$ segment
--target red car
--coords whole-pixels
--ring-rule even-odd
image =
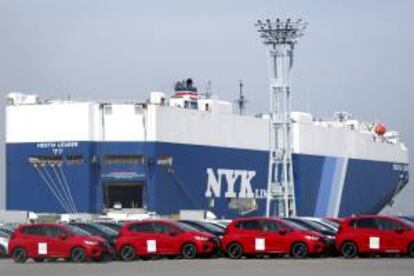
[[[118,237],[115,245],[116,251],[123,261],[131,261],[138,257],[145,257],[157,255],[180,255],[184,258],[191,259],[201,254],[206,255],[210,255],[215,254],[219,248],[219,239],[209,233],[200,232],[188,225],[177,222],[166,220],[149,220],[125,224],[120,228]]]
[[[384,253],[392,253],[407,254],[414,258],[414,224],[408,220],[401,218],[397,218],[385,216],[360,216],[346,219],[341,224],[336,237],[336,247],[343,256],[347,258],[351,258],[355,257],[359,254]]]
[[[327,244],[323,235],[315,232],[309,231],[299,226],[294,226],[280,219],[274,218],[241,218],[235,220],[227,227],[222,240],[222,249],[230,258],[237,259],[245,255],[274,254],[289,254],[293,257],[298,258],[303,258],[315,254],[322,254],[326,252]]]
[[[95,260],[99,260],[103,258],[105,254],[108,254],[108,243],[102,238],[93,236],[77,228],[58,224],[33,224],[19,226],[12,234],[9,243],[9,254],[16,263],[24,263],[28,258],[32,258],[36,262],[42,262],[46,259],[64,258],[76,262],[83,262],[90,258]]]

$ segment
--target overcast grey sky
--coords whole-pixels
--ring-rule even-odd
[[[202,90],[208,80],[212,81],[214,93],[229,101],[236,97],[238,80],[244,80],[250,112],[268,111],[268,78],[266,52],[255,31],[254,24],[258,18],[281,16],[304,17],[309,23],[309,27],[297,47],[294,76],[294,109],[308,111],[320,116],[328,116],[337,111],[345,110],[362,119],[383,121],[391,128],[399,130],[409,148],[414,149],[414,137],[412,107],[414,102],[413,65],[414,35],[412,17],[414,1],[351,0],[346,1],[322,0],[285,1],[267,0],[216,0],[202,1],[178,0],[174,1],[100,0],[0,0],[0,82],[1,126],[0,175],[4,177],[4,99],[7,92],[16,91],[39,94],[43,96],[84,98],[146,99],[149,91],[155,90],[170,91],[175,80],[191,76]],[[396,213],[414,210],[414,188],[410,187],[399,197],[393,209]],[[0,186],[4,185],[4,179],[0,179]]]

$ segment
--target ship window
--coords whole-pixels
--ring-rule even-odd
[[[84,163],[84,160],[82,155],[70,155],[66,156],[66,163],[70,165],[79,165]]]
[[[106,115],[112,115],[112,106],[108,104],[106,105],[104,105],[104,111]]]
[[[184,101],[184,108],[189,109],[198,109],[198,103],[195,101]]]
[[[105,156],[104,157],[104,163],[109,165],[116,164],[142,164],[144,163],[144,159],[142,155],[107,155]]]
[[[207,102],[205,105],[205,110],[208,111],[209,111],[209,104]]]
[[[172,164],[172,160],[173,162],[172,156],[168,155],[160,155],[157,160],[157,164],[163,166],[171,166]]]

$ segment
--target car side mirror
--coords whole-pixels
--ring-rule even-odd
[[[399,234],[403,233],[405,231],[404,228],[398,227],[400,228],[398,228],[394,231]]]
[[[174,230],[171,230],[168,232],[169,236],[174,237],[178,235],[178,232]]]
[[[281,235],[285,235],[287,232],[287,230],[285,229],[281,229],[277,232]]]

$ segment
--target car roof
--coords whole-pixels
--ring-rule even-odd
[[[252,220],[274,220],[281,221],[282,219],[278,217],[244,217],[242,218],[237,218],[232,221],[232,223],[235,222],[245,221]]]
[[[398,218],[392,216],[380,215],[359,215],[357,216],[349,217],[344,220],[343,222],[345,222],[357,219],[372,218],[380,218],[393,219],[397,219],[398,221]]]
[[[39,226],[60,226],[65,227],[65,225],[64,224],[56,223],[34,223],[32,224],[22,224],[21,227]]]
[[[128,222],[123,224],[123,226],[126,226],[139,223],[157,222],[169,223],[173,223],[174,222],[173,220],[163,219],[146,219],[144,220],[137,220]]]

